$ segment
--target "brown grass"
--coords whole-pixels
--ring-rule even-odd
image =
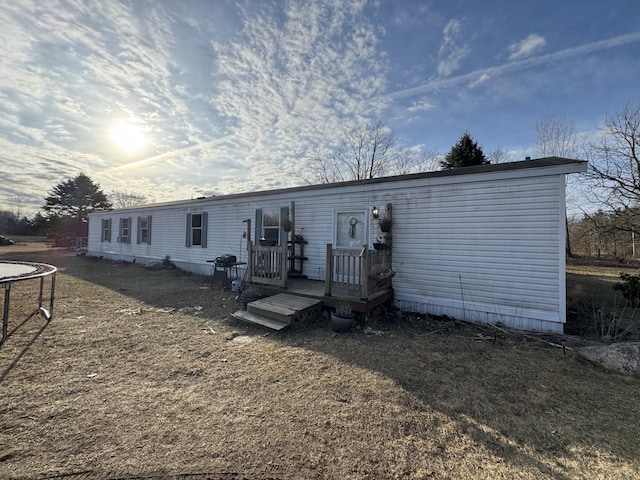
[[[640,308],[625,301],[620,291],[612,290],[615,284],[621,282],[620,273],[625,273],[637,275],[639,271],[637,266],[626,264],[615,265],[615,262],[588,263],[586,259],[570,260],[567,266],[567,288],[568,320],[564,332],[595,337],[604,337],[603,340],[608,340],[611,335],[603,335],[615,320],[618,330],[630,334],[637,340],[640,333]]]
[[[230,293],[208,288],[208,279],[175,271],[148,271],[141,267],[91,259],[35,244],[2,248],[0,258],[47,261],[59,267],[54,318],[48,323],[34,315],[33,281],[13,284],[9,339],[0,349],[0,478],[263,478],[301,479],[548,478],[640,478],[640,406],[640,381],[580,362],[574,354],[520,334],[406,314],[382,315],[348,334],[334,335],[325,321],[310,322],[276,334],[238,323],[229,316],[239,306]],[[556,337],[551,340],[572,346],[572,338]]]

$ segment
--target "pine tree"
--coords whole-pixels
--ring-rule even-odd
[[[489,164],[480,146],[473,140],[468,131],[465,131],[455,145],[451,148],[450,152],[446,155],[444,160],[440,163],[440,167],[444,170],[471,166],[484,165]]]
[[[46,203],[42,208],[47,214],[47,228],[56,245],[68,245],[79,237],[86,237],[88,233],[87,222],[87,215],[94,211],[111,209],[112,205],[98,184],[94,183],[87,174],[81,173],[74,177],[56,185],[45,199]]]
[[[86,220],[88,213],[98,210],[105,210],[113,207],[102,190],[99,185],[93,182],[90,177],[83,173],[80,173],[73,178],[56,185],[50,193],[45,199],[46,203],[43,207],[50,217],[73,218],[80,222]]]

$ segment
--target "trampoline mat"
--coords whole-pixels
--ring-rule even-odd
[[[44,264],[24,262],[0,262],[0,282],[3,282],[32,277],[38,275],[48,273],[56,270],[55,267]]]

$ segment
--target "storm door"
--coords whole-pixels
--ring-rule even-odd
[[[365,259],[361,255],[363,245],[367,244],[368,234],[368,228],[366,211],[340,211],[335,213],[335,235],[334,240],[335,250],[333,276],[334,282],[351,288],[360,284],[360,275],[362,263]]]

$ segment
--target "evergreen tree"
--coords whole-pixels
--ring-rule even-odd
[[[93,182],[90,177],[83,173],[80,173],[73,178],[56,185],[50,193],[45,199],[46,203],[42,208],[47,212],[49,217],[73,218],[80,222],[86,220],[88,213],[98,210],[104,210],[112,208],[112,204],[108,201],[107,197],[101,189],[99,185]]]
[[[444,160],[440,163],[440,167],[444,170],[471,166],[484,165],[489,164],[480,146],[475,142],[467,131],[465,131],[455,145],[451,148],[450,152],[446,155]]]
[[[86,237],[88,233],[87,222],[87,215],[94,211],[111,209],[112,205],[98,184],[94,183],[87,174],[81,173],[74,177],[56,185],[45,199],[46,203],[42,208],[47,212],[47,218],[48,228],[57,245],[65,245],[80,237]]]

